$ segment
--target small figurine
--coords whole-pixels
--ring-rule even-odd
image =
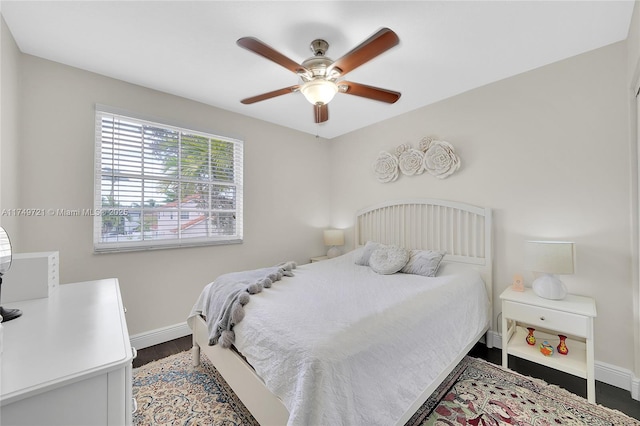
[[[512,288],[514,291],[523,292],[524,290],[524,281],[522,275],[516,274],[513,278]]]
[[[563,355],[567,355],[569,351],[568,347],[566,346],[566,342],[567,336],[561,335],[557,335],[560,339],[560,343],[558,344],[557,349],[558,353]]]
[[[548,343],[548,341],[543,341],[542,345],[541,343],[540,346],[540,352],[545,356],[551,356],[553,353],[553,346]]]
[[[534,345],[536,341],[534,334],[535,329],[530,327],[527,328],[528,332],[528,336],[527,334],[526,339],[527,344],[532,345]]]

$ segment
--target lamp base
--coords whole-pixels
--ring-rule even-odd
[[[532,288],[535,294],[542,298],[554,300],[559,300],[564,299],[567,293],[567,288],[557,276],[550,274],[543,274],[534,281],[532,285]]]
[[[12,320],[21,316],[22,315],[22,311],[18,309],[6,309],[2,307],[0,307],[0,318],[1,318],[0,322],[4,323],[5,322]]]
[[[327,253],[327,257],[330,258],[330,259],[338,256],[341,255],[341,251],[336,246],[332,246],[328,251]]]

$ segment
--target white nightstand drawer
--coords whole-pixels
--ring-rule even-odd
[[[552,330],[559,330],[564,333],[580,337],[588,337],[589,327],[589,322],[588,317],[560,311],[508,301],[503,301],[503,314],[507,319],[516,318],[520,322]]]

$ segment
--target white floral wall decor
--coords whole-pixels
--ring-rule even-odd
[[[426,137],[418,143],[418,149],[413,148],[408,144],[400,144],[395,151],[395,155],[385,151],[381,151],[373,165],[374,172],[378,181],[384,183],[396,181],[400,173],[408,176],[419,175],[426,171],[430,174],[440,179],[448,177],[459,169],[461,163],[452,144],[448,142]]]
[[[398,177],[398,158],[394,155],[384,151],[381,151],[374,165],[374,171],[377,177],[378,181],[384,183],[391,182],[395,181]]]

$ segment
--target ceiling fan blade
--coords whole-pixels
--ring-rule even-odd
[[[348,94],[367,98],[388,103],[395,103],[400,98],[401,94],[400,92],[375,87],[347,81],[339,81],[340,92]]]
[[[341,76],[345,76],[344,75],[398,44],[399,40],[397,34],[388,28],[382,28],[368,39],[337,60],[330,66],[328,71],[338,68]]]
[[[328,109],[328,105],[326,104],[318,104],[313,107],[314,111],[315,123],[320,123],[325,122],[328,120],[329,116]]]
[[[241,103],[246,104],[250,104],[290,93],[297,91],[299,89],[299,85],[292,86],[265,93],[252,97],[241,100]]]
[[[295,62],[259,40],[253,37],[245,37],[238,39],[236,43],[240,46],[244,48],[268,59],[285,68],[295,73],[307,73],[308,71],[301,65]]]

